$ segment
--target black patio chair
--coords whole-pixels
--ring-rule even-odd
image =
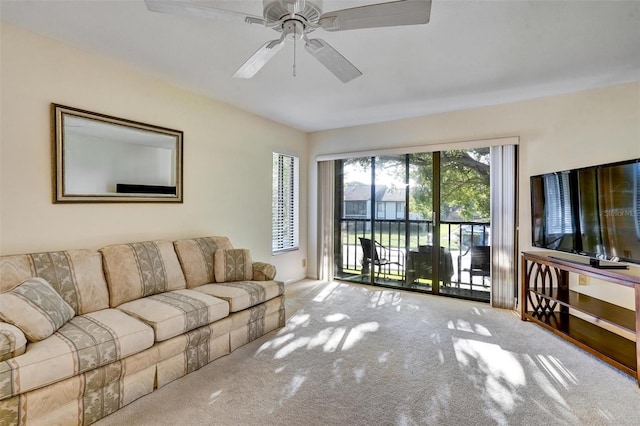
[[[462,270],[468,272],[470,279],[469,279],[471,286],[473,283],[473,276],[482,276],[482,284],[485,288],[485,277],[491,277],[491,246],[482,246],[472,245],[461,257],[469,253],[471,257],[470,260],[470,267]]]
[[[368,266],[373,259],[373,264],[378,267],[378,271],[375,277],[379,277],[382,268],[385,268],[386,273],[390,276],[391,269],[391,265],[398,265],[398,269],[404,281],[404,273],[405,269],[404,264],[404,254],[402,250],[390,248],[386,247],[374,240],[372,245],[372,240],[370,239],[360,237],[359,239],[363,252],[363,266]],[[395,256],[396,260],[392,260],[394,257],[393,252],[398,252]]]

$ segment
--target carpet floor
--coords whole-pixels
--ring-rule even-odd
[[[100,421],[97,425],[514,425],[640,425],[640,392],[636,380],[532,323],[520,321],[516,312],[491,308],[488,304],[338,282],[328,283],[305,280],[287,286],[287,322],[285,326],[138,400]]]

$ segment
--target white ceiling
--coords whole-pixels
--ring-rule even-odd
[[[310,56],[300,43],[297,50],[297,77],[292,76],[293,46],[291,42],[251,80],[231,79],[234,71],[266,41],[280,37],[271,29],[255,25],[182,17],[150,12],[142,0],[70,0],[54,1],[0,0],[0,19],[65,43],[128,63],[138,69],[182,87],[305,131],[329,129],[501,103],[640,80],[640,1],[535,0],[433,0],[430,23],[425,25],[358,30],[330,33],[319,29],[311,35],[327,41],[362,71],[364,75],[346,84],[342,83]],[[262,0],[191,1],[262,16]],[[382,1],[323,0],[323,12]]]

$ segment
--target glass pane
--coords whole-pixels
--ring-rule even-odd
[[[420,153],[418,154],[411,154],[409,160],[409,188],[410,192],[409,209],[409,218],[412,223],[421,226],[411,226],[411,232],[410,247],[417,249],[419,245],[432,244],[433,209],[433,153]]]
[[[409,240],[407,262],[407,286],[427,291],[433,291],[432,283],[434,272],[432,265],[433,225],[433,188],[433,153],[427,153],[409,154]]]
[[[489,221],[490,213],[490,148],[478,148],[480,149],[442,151],[441,156],[441,221],[460,221],[484,223]]]
[[[390,286],[403,286],[405,274],[406,242],[406,227],[404,221],[406,206],[406,154],[397,156],[381,156],[375,158],[375,188],[376,214],[373,226],[374,232],[373,244],[375,248],[373,265],[375,269],[374,282]]]
[[[370,266],[364,255],[361,240],[363,238],[370,238],[371,232],[371,180],[372,162],[370,157],[345,160],[338,162],[337,181],[340,189],[336,192],[339,198],[336,207],[339,211],[336,223],[337,228],[336,243],[336,266],[335,277],[362,282],[369,282],[370,278],[369,273]]]
[[[490,148],[479,148],[477,149],[441,151],[440,156],[440,187],[441,245],[451,256],[454,265],[451,278],[452,285],[442,289],[443,292],[477,298],[489,298],[490,285]]]

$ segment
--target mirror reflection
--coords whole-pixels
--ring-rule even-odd
[[[56,202],[72,201],[77,202],[159,201],[182,202],[181,178],[182,174],[182,132],[88,112],[54,104],[55,114],[57,167],[56,192]]]

